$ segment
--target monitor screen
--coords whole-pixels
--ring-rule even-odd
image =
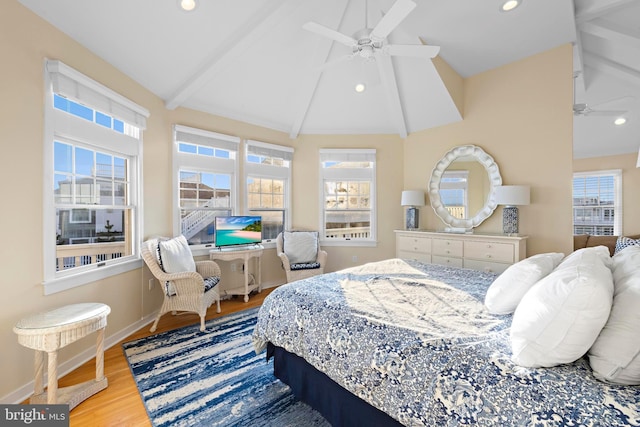
[[[247,245],[261,243],[262,239],[262,227],[261,216],[228,216],[220,217],[216,217],[215,230],[215,245],[219,247],[237,245]]]

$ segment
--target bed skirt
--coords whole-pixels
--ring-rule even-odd
[[[281,348],[275,346],[269,342],[267,346],[267,359],[274,357],[274,372],[275,376],[290,387],[297,399],[306,403],[319,412],[334,427],[369,427],[374,425],[378,427],[394,427],[403,426],[398,421],[346,390],[300,357]]]

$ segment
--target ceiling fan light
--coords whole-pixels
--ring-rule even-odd
[[[619,117],[615,119],[614,122],[615,125],[622,125],[626,123],[626,118],[622,117]]]
[[[513,10],[519,6],[522,2],[522,0],[506,0],[501,4],[500,9],[500,10],[504,12],[508,12]]]
[[[196,0],[179,0],[179,4],[181,8],[185,11],[193,11],[196,7],[197,5]]]
[[[361,93],[365,91],[366,89],[366,85],[363,83],[357,83],[354,88],[356,92]]]

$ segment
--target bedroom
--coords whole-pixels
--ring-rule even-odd
[[[5,97],[2,124],[4,145],[17,141],[2,161],[3,182],[9,183],[19,176],[23,186],[4,188],[4,199],[18,202],[21,209],[6,210],[3,215],[5,242],[2,259],[3,281],[1,344],[4,350],[0,394],[12,402],[13,393],[27,390],[32,377],[32,353],[18,345],[10,327],[16,320],[30,313],[80,301],[98,300],[112,306],[107,335],[117,341],[116,334],[134,331],[146,324],[160,304],[161,294],[147,290],[149,272],[142,268],[46,297],[42,291],[42,173],[42,61],[46,57],[59,59],[142,105],[151,112],[144,138],[144,236],[171,234],[172,223],[171,179],[165,171],[171,166],[171,125],[177,123],[233,135],[295,147],[295,165],[293,169],[293,225],[302,228],[317,228],[318,208],[316,200],[304,197],[308,188],[317,188],[318,149],[331,147],[374,148],[378,151],[378,199],[394,201],[378,205],[378,245],[374,248],[331,247],[328,269],[332,271],[353,266],[352,252],[360,263],[388,258],[395,254],[394,229],[404,228],[404,213],[398,202],[402,189],[425,186],[433,166],[445,152],[454,146],[470,143],[482,146],[498,162],[505,183],[526,184],[532,186],[534,203],[521,210],[521,233],[531,236],[527,249],[530,254],[554,251],[569,252],[572,247],[570,182],[573,171],[581,170],[622,168],[628,176],[629,182],[638,182],[640,170],[635,168],[637,153],[574,161],[572,147],[572,48],[567,44],[463,80],[465,121],[414,133],[405,140],[396,135],[303,135],[292,141],[286,133],[183,108],[167,111],[162,100],[15,1],[2,5],[0,46],[4,59],[2,91]],[[632,219],[640,217],[640,201],[630,185],[625,185],[624,230],[630,234],[640,231]],[[264,259],[264,281],[283,281],[283,274],[273,252]],[[71,366],[86,353],[90,343],[79,342],[61,352],[61,360]],[[421,209],[421,226],[436,229],[441,224],[427,206]],[[501,228],[501,216],[493,215],[477,230],[490,232]],[[25,173],[25,164],[35,164],[34,173]]]

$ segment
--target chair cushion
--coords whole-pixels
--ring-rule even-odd
[[[514,312],[521,299],[531,287],[541,279],[545,277],[553,271],[558,265],[564,257],[564,253],[544,253],[531,256],[508,267],[501,275],[496,278],[487,291],[485,298],[485,305],[491,314],[506,314]]]
[[[316,262],[312,262],[314,263],[300,263],[290,264],[290,270],[294,271],[297,270],[302,270],[317,269],[321,267],[320,263]]]
[[[181,235],[174,238],[166,240],[160,240],[158,243],[158,249],[159,263],[164,272],[169,273],[176,273],[192,271],[196,272],[196,265],[186,239],[183,235]]]
[[[204,278],[204,291],[205,293],[213,288],[220,283],[220,277],[216,276],[211,276],[213,277]],[[172,281],[167,281],[165,284],[165,291],[167,296],[172,296],[176,295],[175,287]]]
[[[285,231],[283,234],[283,251],[289,259],[290,264],[307,264],[316,262],[317,258],[318,244],[318,232],[310,231],[295,231],[289,232]]]

